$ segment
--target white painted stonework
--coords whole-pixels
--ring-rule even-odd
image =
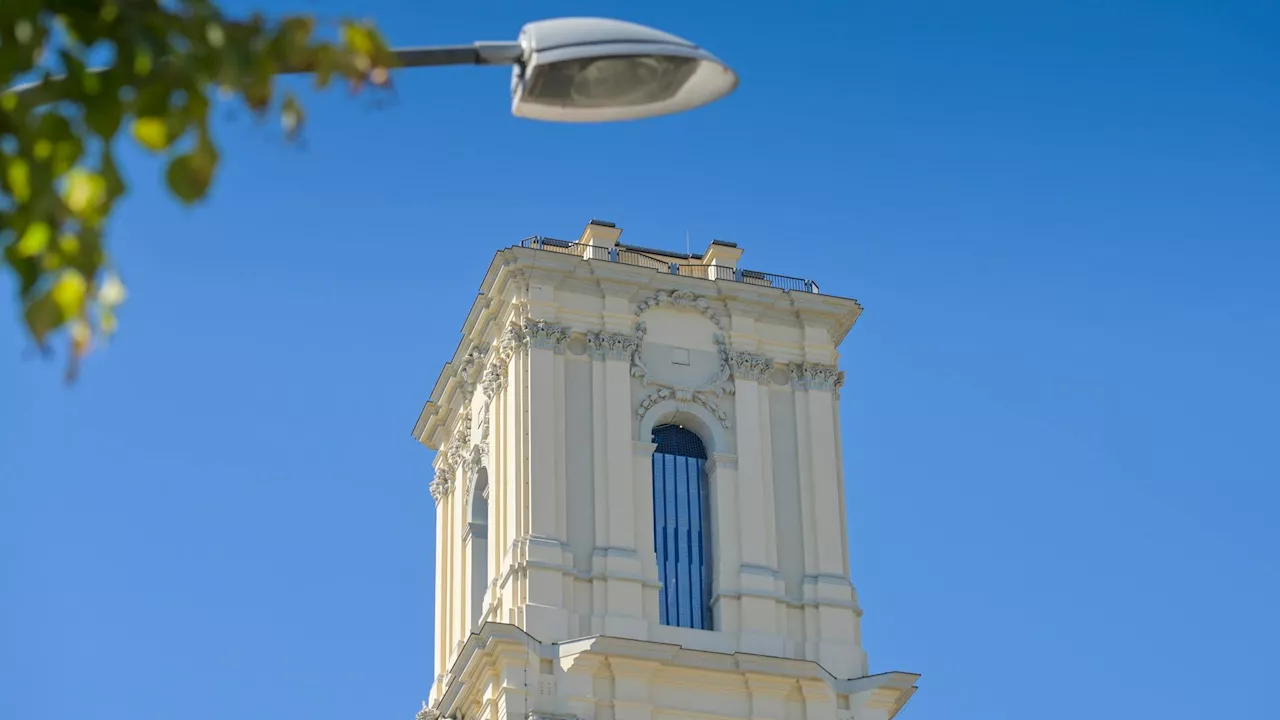
[[[723,269],[692,277],[594,257],[593,248],[616,248],[619,230],[594,223],[568,252],[518,247],[497,252],[466,322],[454,359],[446,365],[414,430],[420,442],[438,451],[431,490],[437,506],[434,684],[423,718],[510,720],[529,717],[638,720],[734,718],[888,720],[914,692],[917,675],[897,672],[869,675],[860,637],[860,611],[850,575],[837,398],[843,380],[835,351],[862,310],[854,300],[721,279]],[[662,423],[676,423],[696,432],[706,446],[712,541],[712,631],[661,625],[658,618],[659,577],[653,527],[652,429]],[[737,262],[741,250],[716,245],[701,258],[709,268]]]

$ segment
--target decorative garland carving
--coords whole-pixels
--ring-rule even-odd
[[[416,715],[416,720],[438,720],[440,716],[439,712],[429,707],[425,701],[423,701],[421,710],[418,711]]]
[[[665,304],[671,304],[696,310],[706,317],[721,330],[725,330],[721,318],[715,313],[706,299],[689,291],[680,290],[675,292],[659,291],[638,303],[635,315],[639,316],[649,309]]]
[[[719,331],[713,334],[719,362],[715,373],[702,383],[692,387],[675,386],[651,379],[642,354],[643,341],[648,328],[642,319],[635,322],[635,346],[631,358],[631,375],[641,380],[642,387],[657,385],[658,389],[641,400],[636,414],[641,418],[657,403],[672,397],[679,403],[695,402],[710,411],[725,428],[731,427],[728,415],[711,396],[718,398],[726,394],[734,394],[732,357],[724,334]],[[649,309],[665,304],[669,304],[698,311],[707,318],[720,330],[724,330],[723,321],[713,310],[707,300],[689,291],[660,291],[638,303],[635,315],[639,316]]]
[[[487,345],[473,347],[461,360],[456,373],[463,385],[465,397],[469,399],[474,390],[483,366],[483,361],[491,348]]]
[[[558,354],[562,354],[570,333],[569,328],[543,320],[526,318],[523,323],[522,329],[529,342],[535,348],[552,350]]]
[[[505,366],[515,353],[525,348],[528,340],[521,326],[513,322],[506,328],[497,344],[497,351],[495,361],[500,365]]]
[[[722,410],[714,400],[704,394],[699,393],[695,393],[692,399],[699,404],[703,406],[715,416],[720,422],[723,427],[727,429],[732,428],[726,411]]]
[[[639,336],[632,336],[621,334],[606,333],[601,331],[591,331],[586,334],[586,340],[590,357],[595,360],[611,359],[620,360],[632,359],[636,354],[643,333],[641,329]],[[643,327],[643,322],[637,324]]]
[[[702,383],[692,388],[679,388],[659,382],[650,378],[648,369],[642,356],[642,344],[647,331],[647,326],[644,321],[637,321],[635,325],[635,343],[631,358],[631,375],[641,380],[642,386],[657,385],[666,386],[675,389],[687,389],[694,392],[711,391],[718,397],[724,394],[733,394],[735,390],[731,378],[730,355],[725,337],[720,333],[715,333],[713,337],[719,358],[719,365],[714,375]]]
[[[429,485],[430,493],[437,504],[453,490],[453,483],[451,475],[451,469],[446,467],[442,467],[435,472],[435,477]]]
[[[496,361],[489,365],[484,374],[481,383],[482,392],[486,398],[487,402],[491,402],[498,392],[505,388],[507,369],[506,365]]]
[[[837,392],[844,382],[844,373],[834,366],[814,363],[791,363],[788,367],[793,383],[800,388],[811,390]]]
[[[656,390],[641,400],[636,412],[637,418],[643,418],[652,407],[671,396],[673,391],[665,386]]]
[[[660,387],[641,400],[636,412],[637,418],[641,419],[655,406],[665,400],[672,398],[679,404],[685,404],[693,402],[703,406],[717,419],[724,428],[729,429],[731,425],[728,415],[713,399],[704,393],[692,390],[666,387]]]
[[[729,361],[734,377],[761,382],[772,373],[775,363],[773,359],[763,355],[744,351],[736,351],[729,354]]]
[[[429,487],[433,497],[437,504],[450,494],[455,486],[455,479],[460,475],[466,480],[471,463],[471,429],[472,417],[470,412],[465,412],[451,440],[439,457],[435,477]]]

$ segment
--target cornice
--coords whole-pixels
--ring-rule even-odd
[[[523,320],[529,271],[534,271],[548,283],[573,286],[574,291],[594,285],[603,298],[628,298],[631,302],[681,305],[681,298],[700,297],[703,304],[694,303],[691,308],[703,313],[725,332],[730,332],[734,312],[749,314],[758,321],[763,319],[825,328],[833,346],[838,346],[860,315],[863,307],[854,299],[796,291],[786,292],[770,287],[673,275],[650,268],[598,261],[585,261],[576,256],[511,246],[495,253],[462,329],[462,337],[451,361],[445,364],[415,424],[413,434],[418,441],[436,450],[445,442],[447,429],[464,396],[476,386],[458,381],[459,367],[475,346],[495,345],[505,327],[498,326],[514,315]],[[555,333],[534,336],[534,342],[561,352],[565,341]],[[802,359],[807,355],[801,347],[796,355],[775,353],[774,357]]]

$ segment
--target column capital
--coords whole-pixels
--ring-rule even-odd
[[[586,332],[586,340],[590,357],[594,360],[615,360],[626,361],[631,359],[635,351],[639,346],[639,339],[634,335],[596,331]]]
[[[522,328],[523,332],[529,343],[533,348],[551,350],[558,354],[562,354],[570,333],[568,327],[539,319],[527,318],[523,321]]]
[[[792,363],[787,366],[792,379],[793,386],[799,389],[836,392],[844,385],[845,374],[832,364],[807,363]]]
[[[743,381],[761,382],[772,374],[775,362],[772,358],[761,354],[743,351],[733,351],[728,354],[728,361],[735,379]]]

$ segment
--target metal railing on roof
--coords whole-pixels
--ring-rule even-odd
[[[597,260],[650,268],[656,271],[687,277],[729,281],[793,291],[820,293],[817,282],[806,279],[725,266],[668,262],[647,254],[619,247],[608,247],[560,240],[538,236],[533,236],[520,241],[520,247],[576,256],[586,260]]]

